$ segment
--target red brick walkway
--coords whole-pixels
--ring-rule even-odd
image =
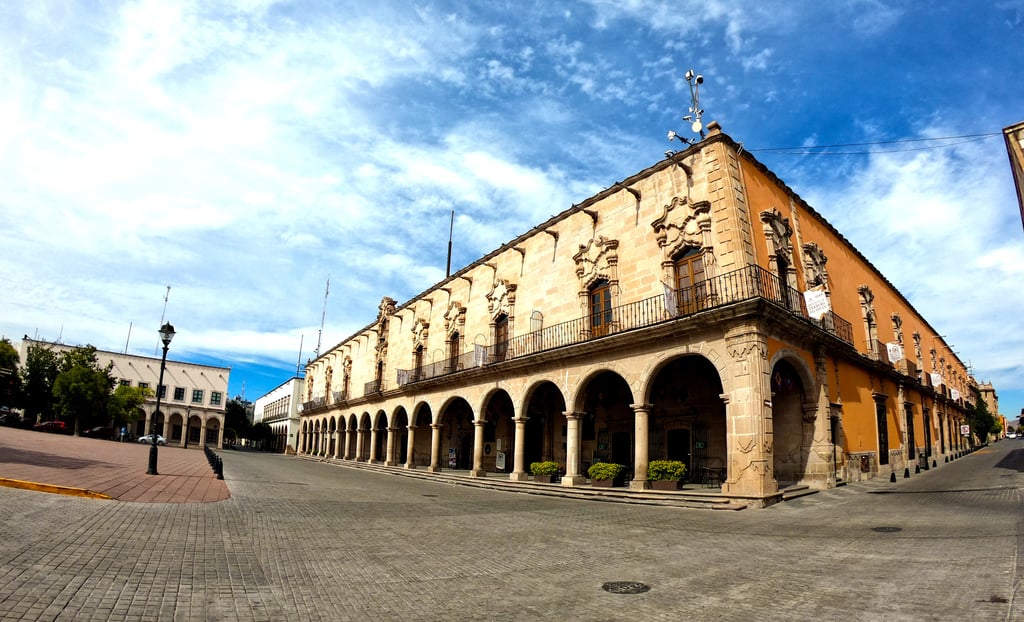
[[[160,446],[158,453],[158,475],[146,475],[150,447],[139,443],[122,443],[4,427],[0,427],[0,485],[11,486],[86,496],[93,492],[123,501],[177,503],[221,501],[230,497],[225,480],[217,480],[202,450]]]

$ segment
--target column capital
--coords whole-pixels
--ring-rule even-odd
[[[630,408],[636,412],[649,412],[653,408],[653,404],[641,403],[635,404],[630,404]]]

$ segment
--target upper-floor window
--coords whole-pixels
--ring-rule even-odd
[[[612,321],[612,314],[611,291],[610,284],[605,280],[600,280],[591,288],[590,297],[590,308],[591,326],[592,336],[597,337],[608,334],[610,325]]]
[[[503,314],[495,321],[494,330],[494,358],[495,362],[504,361],[507,353],[509,336],[508,333],[508,316]]]
[[[174,395],[173,399],[176,401],[183,401],[185,398],[185,387],[176,387],[174,391]]]
[[[703,301],[706,287],[706,276],[702,253],[698,250],[692,249],[677,259],[674,264],[675,280],[675,286],[677,290],[677,303],[681,314],[687,314],[695,312],[700,309]]]
[[[162,399],[166,398],[167,391],[165,390],[167,389],[166,385],[159,385],[157,392],[158,397]]]
[[[149,383],[147,382],[139,382],[138,385],[139,388],[148,389],[149,387]]]
[[[120,386],[131,386],[131,380],[125,379],[121,379],[119,382]]]
[[[222,396],[221,392],[214,391],[211,392],[210,403],[211,406],[218,406],[221,404]]]
[[[453,371],[457,369],[458,365],[458,358],[461,353],[460,336],[457,332],[452,334],[449,341],[448,362],[448,371]]]
[[[199,404],[203,404],[204,391],[199,389],[194,389],[192,393],[192,403]]]

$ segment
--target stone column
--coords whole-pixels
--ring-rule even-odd
[[[773,427],[770,385],[770,371],[767,364],[767,338],[757,325],[741,324],[726,331],[726,345],[731,358],[731,393],[723,396],[726,405],[728,462],[726,479],[722,487],[723,494],[741,494],[765,499],[778,493],[778,486],[773,474]],[[752,505],[759,506],[772,502],[751,500]]]
[[[357,434],[350,430],[346,430],[346,437],[345,454],[344,458],[350,460],[354,459],[355,454],[354,449],[357,438]]]
[[[363,456],[364,453],[363,448],[365,447],[366,433],[366,429],[360,428],[357,432],[357,436],[355,450],[355,455],[354,457],[357,462],[362,462],[366,460]]]
[[[335,444],[334,458],[339,459],[342,455],[342,446],[346,440],[346,436],[344,433],[343,429],[340,428],[336,431],[337,435],[337,440]]]
[[[485,477],[487,472],[482,469],[484,428],[485,422],[481,420],[474,419],[474,436],[473,459],[473,467],[470,473],[470,477]]]
[[[416,426],[410,425],[407,430],[407,458],[403,468],[408,469],[414,469],[415,467],[414,457],[415,441],[415,434]]]
[[[634,410],[635,428],[635,453],[634,476],[629,485],[630,490],[643,490],[651,487],[648,479],[649,449],[649,433],[648,416],[652,406],[648,404],[633,404],[629,406]]]
[[[378,432],[377,428],[371,428],[370,433],[369,463],[373,464],[378,462],[377,449],[378,445],[377,441],[378,437]]]
[[[390,466],[395,466],[395,447],[397,440],[396,434],[400,429],[393,427],[387,427],[387,441],[386,448],[385,465]]]
[[[206,422],[202,420],[200,431],[201,429],[201,446],[204,447],[206,446],[207,432]]]
[[[431,429],[431,457],[429,469],[429,472],[438,472],[441,470],[440,457],[440,453],[441,433],[442,425],[438,423],[434,423],[430,425]]]
[[[220,449],[223,449],[224,427],[223,421],[221,423],[218,430],[218,443],[217,447]]]
[[[525,459],[525,427],[528,419],[525,417],[514,417],[513,421],[515,425],[515,434],[513,442],[514,449],[513,452],[514,460],[513,469],[510,475],[510,481],[528,481],[529,476],[526,470]]]
[[[585,485],[587,477],[579,473],[581,462],[581,432],[578,420],[586,413],[576,412],[564,412],[567,422],[566,474],[562,477],[562,486],[569,487]]]

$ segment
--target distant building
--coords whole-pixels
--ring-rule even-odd
[[[158,431],[171,444],[200,447],[204,444],[220,448],[223,443],[224,415],[230,368],[211,366],[167,360],[164,373],[164,385],[158,387],[161,358],[125,354],[97,349],[98,364],[103,367],[112,364],[111,374],[120,385],[150,388],[154,394],[143,407],[144,417],[140,417],[129,432],[135,436],[145,435],[153,429],[154,415]],[[23,366],[29,349],[34,346],[45,348],[58,353],[73,350],[76,346],[34,340],[25,336],[18,348]],[[156,391],[160,391],[161,413],[156,413]]]
[[[299,428],[299,411],[301,404],[302,379],[297,377],[288,380],[255,401],[253,423],[265,423],[270,426],[274,434],[271,450],[281,453],[295,454],[297,445]]]
[[[1006,127],[1003,131],[1016,191],[1023,224],[1024,226],[1024,120],[1022,122]]]
[[[960,428],[973,395],[967,366],[903,294],[827,220],[713,122],[704,139],[568,208],[404,303],[383,296],[375,319],[307,364],[299,452],[433,472],[459,468],[476,478],[499,473],[513,481],[528,481],[532,461],[553,460],[563,468],[562,487],[585,486],[589,466],[600,461],[626,465],[631,490],[649,489],[648,463],[658,458],[685,462],[690,481],[717,488],[731,502],[760,507],[780,500],[787,486],[830,488],[839,482],[889,476],[922,464],[930,466],[969,448]]]

